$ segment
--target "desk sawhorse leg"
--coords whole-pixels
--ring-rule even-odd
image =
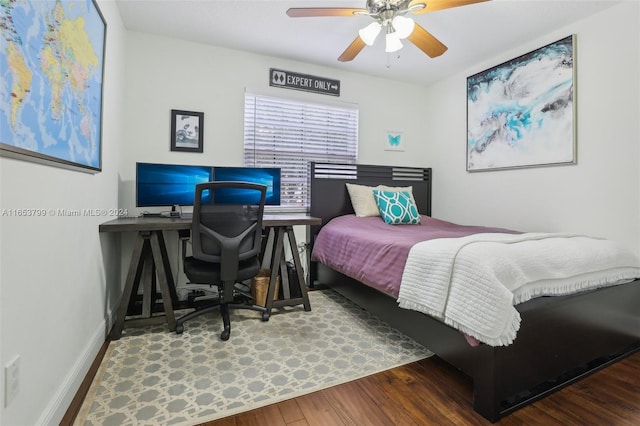
[[[140,317],[126,320],[133,325],[143,325],[160,323],[166,319],[170,331],[175,331],[176,321],[173,309],[173,301],[178,301],[162,231],[138,231],[132,257],[127,276],[123,293],[118,310],[115,324],[109,336],[109,340],[117,340],[121,337],[130,303],[137,292],[141,281],[143,285],[143,296],[142,313]],[[160,290],[162,297],[165,316],[153,316],[152,307],[155,297],[155,276],[156,270]]]
[[[271,314],[271,309],[283,306],[293,306],[303,304],[305,312],[311,310],[306,283],[294,233],[292,224],[285,226],[278,226],[272,227],[274,234],[272,253],[270,284],[267,295],[266,304],[267,314]],[[300,288],[301,297],[295,298],[291,298],[287,269],[284,257],[284,241],[285,233],[289,242]],[[271,284],[276,282],[278,272],[280,272],[283,288],[283,300],[274,300],[275,285]]]

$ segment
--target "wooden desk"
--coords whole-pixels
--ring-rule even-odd
[[[306,312],[311,310],[307,290],[307,286],[295,236],[293,226],[297,225],[312,226],[321,225],[321,219],[316,217],[291,214],[286,215],[265,215],[263,219],[263,226],[274,235],[272,248],[270,285],[267,294],[266,304],[267,314],[270,314],[271,309],[286,306],[294,306],[302,303]],[[286,234],[292,256],[300,289],[301,296],[296,298],[290,298],[290,284],[288,278],[288,272],[285,261],[284,240]],[[279,272],[283,286],[283,299],[274,301],[275,284],[278,274]]]
[[[176,230],[191,230],[191,218],[146,217],[119,218],[99,225],[99,232],[137,232],[136,240],[115,324],[109,336],[112,341],[120,338],[126,321],[133,325],[143,325],[156,323],[166,320],[170,331],[175,331],[176,323],[173,306],[177,301],[176,289],[167,253],[163,231]],[[293,229],[297,225],[321,225],[321,219],[309,216],[296,214],[265,214],[263,218],[263,226],[274,234],[271,261],[271,274],[270,283],[274,283],[279,270],[282,278],[286,299],[273,301],[274,285],[270,285],[267,296],[267,313],[270,314],[272,308],[303,304],[306,311],[311,309],[306,288],[306,283]],[[289,298],[289,285],[284,257],[284,238],[287,234],[302,296],[298,298]],[[136,294],[141,283],[143,284],[143,294],[142,313],[140,317],[127,319],[127,312],[132,296]],[[164,316],[153,316],[152,310],[156,271],[159,289],[162,295]]]

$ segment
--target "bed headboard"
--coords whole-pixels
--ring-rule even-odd
[[[331,219],[338,216],[354,213],[345,183],[352,183],[371,186],[381,185],[396,186],[413,186],[413,193],[419,213],[431,216],[431,168],[404,167],[396,166],[327,163],[311,162],[310,182],[311,202],[310,216],[322,218],[322,224],[326,224]],[[311,234],[313,235],[318,232],[319,227]]]
[[[372,186],[382,185],[393,186],[412,186],[414,198],[420,214],[431,216],[431,192],[432,172],[431,168],[426,168],[374,165],[310,162],[310,193],[311,197],[310,216],[322,218],[322,225],[308,227],[307,241],[312,248],[316,237],[322,226],[338,216],[354,213],[345,183],[351,183]],[[312,286],[317,277],[317,265],[314,261],[310,263],[310,282]]]

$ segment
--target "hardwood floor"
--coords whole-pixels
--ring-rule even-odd
[[[277,425],[299,426],[308,425],[351,425],[355,426],[372,425],[487,425],[492,424],[472,410],[472,390],[470,382],[437,357],[424,360],[334,387],[265,407],[203,424],[201,426]],[[499,421],[497,425],[562,425],[635,426],[640,425],[640,351],[627,358],[551,395],[509,415]]]

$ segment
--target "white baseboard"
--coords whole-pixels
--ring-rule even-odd
[[[87,374],[90,368],[106,339],[108,331],[107,324],[112,324],[112,315],[109,315],[107,320],[101,322],[79,358],[67,375],[48,405],[38,420],[37,425],[59,425]]]

